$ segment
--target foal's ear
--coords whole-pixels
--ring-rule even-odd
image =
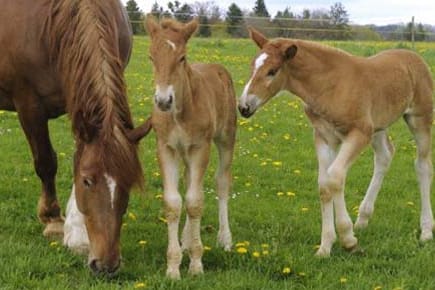
[[[150,116],[143,124],[127,132],[127,137],[131,143],[138,143],[143,137],[147,136],[151,129],[152,129],[152,125],[151,118]]]
[[[151,37],[155,37],[153,36],[160,30],[160,26],[157,22],[152,14],[148,14],[146,17],[145,22],[145,27],[146,29],[149,33]]]
[[[297,52],[297,46],[294,44],[287,44],[283,46],[283,55],[286,61],[287,60],[294,58]]]
[[[250,33],[250,37],[257,45],[261,50],[268,41],[268,39],[260,32],[252,27],[248,27],[249,33]]]
[[[194,19],[187,23],[184,27],[184,31],[185,39],[186,41],[190,39],[191,36],[195,33],[197,29],[199,24],[198,25],[198,20],[199,19],[195,18]]]

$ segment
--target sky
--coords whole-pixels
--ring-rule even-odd
[[[322,8],[328,10],[336,2],[341,2],[344,6],[348,13],[350,22],[356,24],[372,24],[381,25],[402,23],[406,23],[411,21],[412,16],[415,16],[415,22],[435,25],[435,0],[341,0],[320,0],[314,1],[294,0],[290,1],[282,0],[265,0],[266,7],[271,15],[274,17],[277,11],[283,11],[288,5],[293,13],[300,14],[305,7],[311,10]],[[212,0],[216,5],[225,10],[234,2],[243,10],[252,10],[255,5],[256,0],[246,0],[242,1],[228,0]],[[140,8],[145,13],[150,12],[152,4],[156,2],[166,9],[169,0],[135,0]],[[191,4],[197,2],[210,2],[210,0],[180,0],[178,2]],[[124,3],[128,0],[122,0]]]

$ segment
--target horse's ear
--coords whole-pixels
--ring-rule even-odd
[[[286,44],[288,45],[284,45],[284,49],[283,54],[285,59],[288,60],[294,58],[296,54],[298,49],[296,45],[294,44]]]
[[[190,39],[190,38],[196,31],[198,27],[199,23],[197,18],[194,18],[194,19],[187,23],[184,28],[185,39],[186,41]]]
[[[261,50],[268,41],[268,39],[261,33],[257,30],[252,27],[248,27],[249,33],[250,33],[250,37],[257,45]]]
[[[160,30],[160,26],[152,14],[148,14],[146,17],[145,22],[145,27],[151,37],[155,37],[153,36]]]
[[[134,143],[138,143],[143,137],[147,136],[151,129],[152,129],[152,125],[151,118],[150,116],[143,124],[131,130],[127,131],[127,134],[126,134],[130,142]]]

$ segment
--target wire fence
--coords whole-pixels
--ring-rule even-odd
[[[323,40],[372,40],[376,41],[383,40],[408,41],[435,41],[435,26],[425,25],[419,24],[415,25],[411,17],[409,23],[403,23],[379,26],[373,25],[359,25],[351,23],[334,23],[331,18],[308,19],[298,18],[270,18],[251,16],[234,16],[227,18],[210,14],[178,14],[170,16],[185,21],[195,18],[199,19],[199,36],[208,37],[248,37],[247,26],[252,26],[260,30],[270,37],[282,37],[308,39]],[[143,20],[145,15],[141,14],[138,18],[138,12],[129,12],[130,19],[139,19],[130,21],[136,34],[145,34],[143,27]],[[201,31],[207,31],[207,34],[201,35]],[[164,14],[162,14],[157,17],[164,17]]]

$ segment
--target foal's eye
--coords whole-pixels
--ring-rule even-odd
[[[181,63],[185,62],[186,58],[184,55],[180,58],[179,62]]]
[[[90,188],[93,184],[93,180],[92,182],[91,178],[89,178],[85,177],[84,179],[83,177],[83,183],[86,188]]]
[[[274,77],[276,74],[278,70],[274,69],[272,69],[268,71],[267,76],[270,77]]]

